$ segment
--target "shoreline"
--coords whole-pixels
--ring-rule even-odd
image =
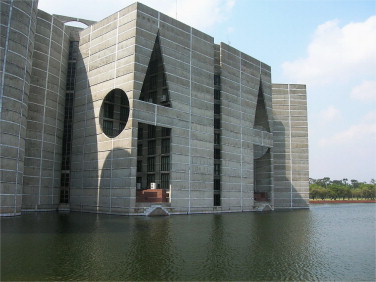
[[[376,200],[309,200],[309,204],[318,204],[335,203],[376,203]]]

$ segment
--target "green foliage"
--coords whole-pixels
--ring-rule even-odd
[[[370,184],[360,182],[354,179],[350,180],[351,183],[349,183],[347,178],[340,180],[332,180],[328,177],[325,177],[321,179],[316,179],[310,178],[309,180],[310,186],[309,184],[310,198],[313,199],[322,199],[329,198],[334,200],[339,199],[358,199],[362,198],[369,199],[376,199],[376,183],[374,179],[372,179]]]

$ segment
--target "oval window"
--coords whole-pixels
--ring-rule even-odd
[[[128,98],[126,94],[123,90],[119,89],[114,89],[108,93],[104,99],[100,111],[100,125],[103,132],[107,137],[113,138],[119,135],[123,130],[128,120],[129,114],[129,102]]]

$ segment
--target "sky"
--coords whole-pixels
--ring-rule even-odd
[[[272,70],[272,81],[276,83],[299,83],[307,85],[309,137],[310,178],[330,177],[332,180],[345,178],[368,182],[372,179],[376,179],[376,0],[140,0],[145,4],[200,30],[214,37],[216,43],[224,42],[271,66]],[[135,0],[39,0],[39,8],[51,14],[58,14],[98,21],[133,3]]]

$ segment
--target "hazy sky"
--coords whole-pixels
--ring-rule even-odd
[[[349,178],[368,182],[372,178],[376,179],[376,0],[140,0],[145,4],[213,36],[216,43],[224,42],[272,66],[272,81],[278,83],[300,83],[307,84],[308,102],[310,164],[310,177],[315,178],[329,177],[333,179]],[[100,20],[133,3],[133,0],[39,0],[39,8],[51,14],[59,14],[94,20]]]

